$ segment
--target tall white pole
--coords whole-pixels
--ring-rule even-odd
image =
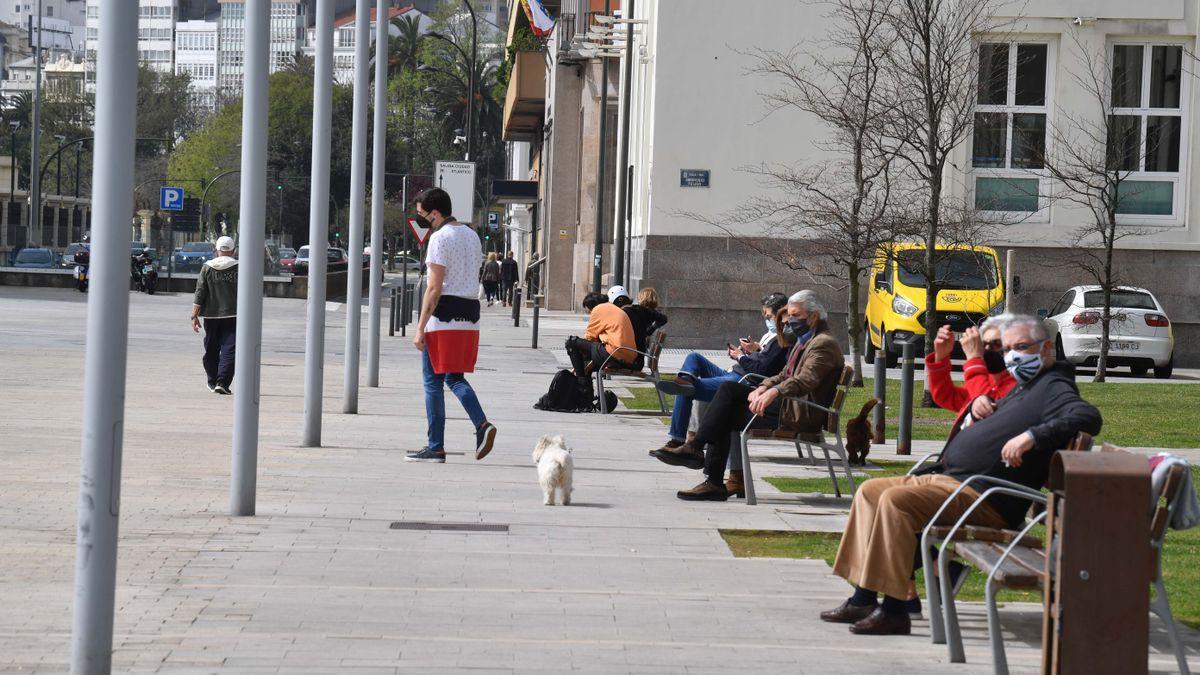
[[[42,23],[43,9],[42,0],[37,1],[36,37],[34,50],[35,70],[35,84],[33,96],[31,142],[30,185],[30,226],[29,238],[38,237],[37,242],[47,241],[40,231],[45,225],[42,221],[40,176],[40,138],[42,62]]]
[[[368,78],[370,0],[356,0],[354,95],[352,121],[351,170],[349,217],[349,243],[347,276],[345,362],[342,413],[353,414],[358,412],[361,316],[361,283],[364,219]]]
[[[132,210],[136,108],[138,4],[131,2],[100,3],[95,112],[93,219],[84,378],[84,407],[72,638],[72,673],[108,673],[111,663],[128,333],[130,217]]]
[[[388,0],[377,0],[377,9],[375,61],[376,65],[373,134],[372,205],[368,340],[368,366],[367,387],[379,387],[380,321],[383,265],[382,254],[384,210],[387,98],[388,28]]]
[[[316,42],[312,145],[307,322],[305,364],[305,396],[303,445],[309,447],[321,446],[327,254],[330,170],[331,160],[332,68],[334,0],[318,0],[316,8]]]
[[[234,399],[234,424],[231,481],[231,515],[252,516],[255,512],[256,479],[259,421],[259,399],[263,294],[268,114],[267,90],[270,25],[270,0],[245,0],[244,81],[240,186],[238,291]]]

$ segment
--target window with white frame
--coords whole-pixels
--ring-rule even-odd
[[[1185,145],[1184,105],[1187,95],[1183,74],[1184,46],[1177,44],[1118,44],[1111,46],[1111,106],[1108,133],[1108,161],[1111,169],[1129,172],[1119,186],[1118,213],[1130,219],[1178,220],[1182,206],[1183,172],[1181,158]]]
[[[1047,120],[1050,107],[1050,67],[1054,54],[1051,44],[1034,42],[983,42],[978,47],[979,77],[972,146],[973,190],[975,208],[985,211],[1033,214],[1044,207],[1044,161],[1046,149]]]

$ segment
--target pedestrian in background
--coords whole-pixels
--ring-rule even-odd
[[[495,252],[489,252],[487,256],[487,260],[483,267],[481,278],[483,284],[488,307],[492,306],[499,296],[499,287],[501,276],[501,268]]]
[[[238,278],[238,261],[234,256],[235,245],[232,238],[225,236],[218,238],[215,247],[216,256],[203,265],[199,274],[193,300],[191,319],[193,330],[199,334],[201,327],[200,319],[204,318],[204,355],[202,361],[207,377],[207,385],[210,391],[225,395],[230,394],[235,362],[236,322]]]
[[[420,220],[435,230],[429,240],[426,256],[427,272],[426,286],[413,345],[423,352],[423,374],[427,420],[427,446],[406,456],[406,461],[445,462],[444,439],[445,417],[444,386],[448,386],[461,403],[475,427],[476,459],[482,459],[492,450],[497,429],[487,419],[474,391],[463,374],[473,372],[478,354],[480,307],[478,296],[480,263],[482,258],[480,238],[472,228],[456,221],[453,216],[450,196],[441,188],[425,189],[416,199],[416,211]]]
[[[503,306],[507,307],[512,305],[514,301],[514,289],[519,280],[519,272],[517,263],[514,258],[514,251],[508,250],[505,258],[501,263],[501,295],[503,302]]]

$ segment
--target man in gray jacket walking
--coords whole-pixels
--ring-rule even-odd
[[[204,319],[204,344],[205,352],[202,360],[207,376],[208,388],[215,393],[229,395],[233,377],[235,358],[238,261],[234,256],[234,243],[231,237],[223,236],[216,241],[216,257],[206,262],[200,272],[196,287],[191,315],[191,323],[195,332],[200,333],[200,317]]]

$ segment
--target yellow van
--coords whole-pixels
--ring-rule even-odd
[[[926,282],[922,272],[926,246],[920,243],[896,243],[879,248],[872,267],[865,313],[864,354],[867,363],[873,363],[877,352],[882,352],[888,366],[894,366],[904,343],[925,336]],[[935,282],[940,289],[936,304],[937,326],[949,324],[954,331],[960,333],[969,327],[980,325],[988,316],[1002,313],[1005,289],[998,256],[993,249],[985,246],[947,245],[938,244],[936,249],[942,252],[936,265]],[[922,356],[923,349],[918,346],[917,355]]]

